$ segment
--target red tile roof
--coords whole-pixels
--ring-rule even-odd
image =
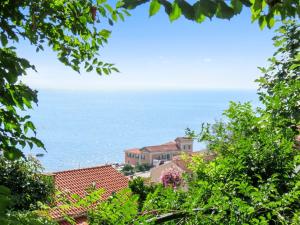
[[[147,151],[152,152],[163,152],[178,151],[180,150],[177,144],[175,143],[177,142],[168,142],[168,143],[160,145],[154,146],[148,146],[141,149]]]
[[[158,152],[165,152],[174,151],[178,151],[180,150],[176,142],[172,141],[161,145],[151,146],[147,146],[140,149],[138,148],[134,148],[126,150],[124,151],[127,153],[141,154],[143,152],[141,151]]]
[[[132,148],[132,149],[125,150],[125,152],[129,153],[140,154],[141,153],[140,149],[136,148]]]
[[[105,193],[101,196],[103,200],[108,198],[111,194],[127,187],[128,187],[128,179],[124,175],[120,173],[110,165],[100,166],[88,168],[78,169],[56,172],[54,174],[54,178],[55,186],[58,190],[62,191],[66,191],[72,194],[77,194],[83,197],[87,194],[86,189],[91,187],[92,183],[96,189],[104,189]],[[82,216],[87,210],[83,208],[73,208],[68,210],[68,215],[75,217]],[[59,220],[63,219],[62,216],[61,211],[56,209],[57,210],[52,210],[50,214],[53,219]]]

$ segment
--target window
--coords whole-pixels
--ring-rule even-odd
[[[191,145],[188,145],[188,149],[190,150],[191,149]]]
[[[170,154],[166,154],[168,155],[166,156],[169,161],[170,158]]]
[[[185,145],[183,145],[183,149],[185,150]]]
[[[145,155],[141,155],[141,159],[145,159]]]
[[[139,155],[137,154],[136,153],[135,158],[139,158]]]

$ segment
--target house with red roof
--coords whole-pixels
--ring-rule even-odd
[[[189,153],[193,152],[193,139],[185,137],[177,137],[175,140],[164,144],[152,146],[148,146],[141,148],[136,148],[125,150],[125,163],[133,165],[144,164],[153,165],[154,160],[161,161],[170,161],[175,156],[185,152],[185,153]]]
[[[114,193],[128,187],[128,178],[123,175],[110,165],[106,165],[94,167],[62,171],[53,173],[54,181],[56,189],[62,192],[66,192],[70,194],[76,194],[83,198],[87,193],[87,191],[92,185],[94,189],[102,189],[104,192],[100,200],[105,200]],[[87,225],[87,208],[74,208],[67,209],[67,215],[75,219],[77,225]],[[61,225],[69,225],[64,216],[62,212],[59,208],[55,208],[50,212],[50,216],[55,220]],[[57,204],[59,205],[59,201]]]
[[[190,170],[189,165],[192,161],[193,156],[194,157],[201,158],[205,161],[203,162],[209,162],[215,159],[216,157],[216,153],[209,151],[206,149],[203,150],[174,156],[172,160],[151,169],[150,172],[150,182],[153,183],[162,183],[161,178],[164,172],[171,169],[176,171],[180,174],[187,173],[192,173],[191,168]]]

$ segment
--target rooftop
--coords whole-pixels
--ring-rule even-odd
[[[143,152],[141,151],[156,152],[165,152],[176,151],[181,150],[175,141],[171,141],[164,144],[151,146],[147,146],[139,149],[140,148],[134,148],[125,150],[125,152],[130,153],[139,154]]]
[[[120,173],[110,165],[105,165],[103,166],[99,166],[87,168],[78,169],[62,171],[57,172],[53,173],[55,186],[58,190],[62,191],[66,191],[72,194],[77,194],[82,197],[83,197],[87,194],[86,189],[92,185],[97,189],[103,189],[104,193],[102,196],[102,200],[107,199],[111,194],[120,190],[128,186],[128,179],[124,175]],[[68,211],[69,215],[74,217],[79,216],[85,213],[86,209],[80,208],[73,208]],[[58,220],[62,219],[62,213],[58,210],[53,210],[51,213],[52,218]]]

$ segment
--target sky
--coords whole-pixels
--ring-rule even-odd
[[[149,4],[145,4],[130,12],[131,16],[126,18],[124,22],[119,22],[112,27],[112,36],[105,47],[100,51],[101,59],[106,62],[115,63],[121,73],[115,73],[110,76],[99,76],[93,72],[89,73],[83,72],[79,74],[66,67],[56,59],[56,55],[47,47],[44,52],[36,53],[34,48],[26,43],[21,44],[19,48],[19,54],[28,59],[37,67],[38,73],[32,71],[22,80],[28,85],[39,90],[46,89],[65,90],[184,90],[229,89],[247,90],[257,88],[254,80],[261,74],[256,67],[267,65],[267,59],[275,52],[271,40],[274,35],[274,30],[265,29],[261,31],[256,23],[252,24],[250,20],[250,12],[245,10],[238,16],[230,20],[211,19],[199,24],[182,18],[171,23],[163,10],[153,17],[149,18],[148,13]]]

